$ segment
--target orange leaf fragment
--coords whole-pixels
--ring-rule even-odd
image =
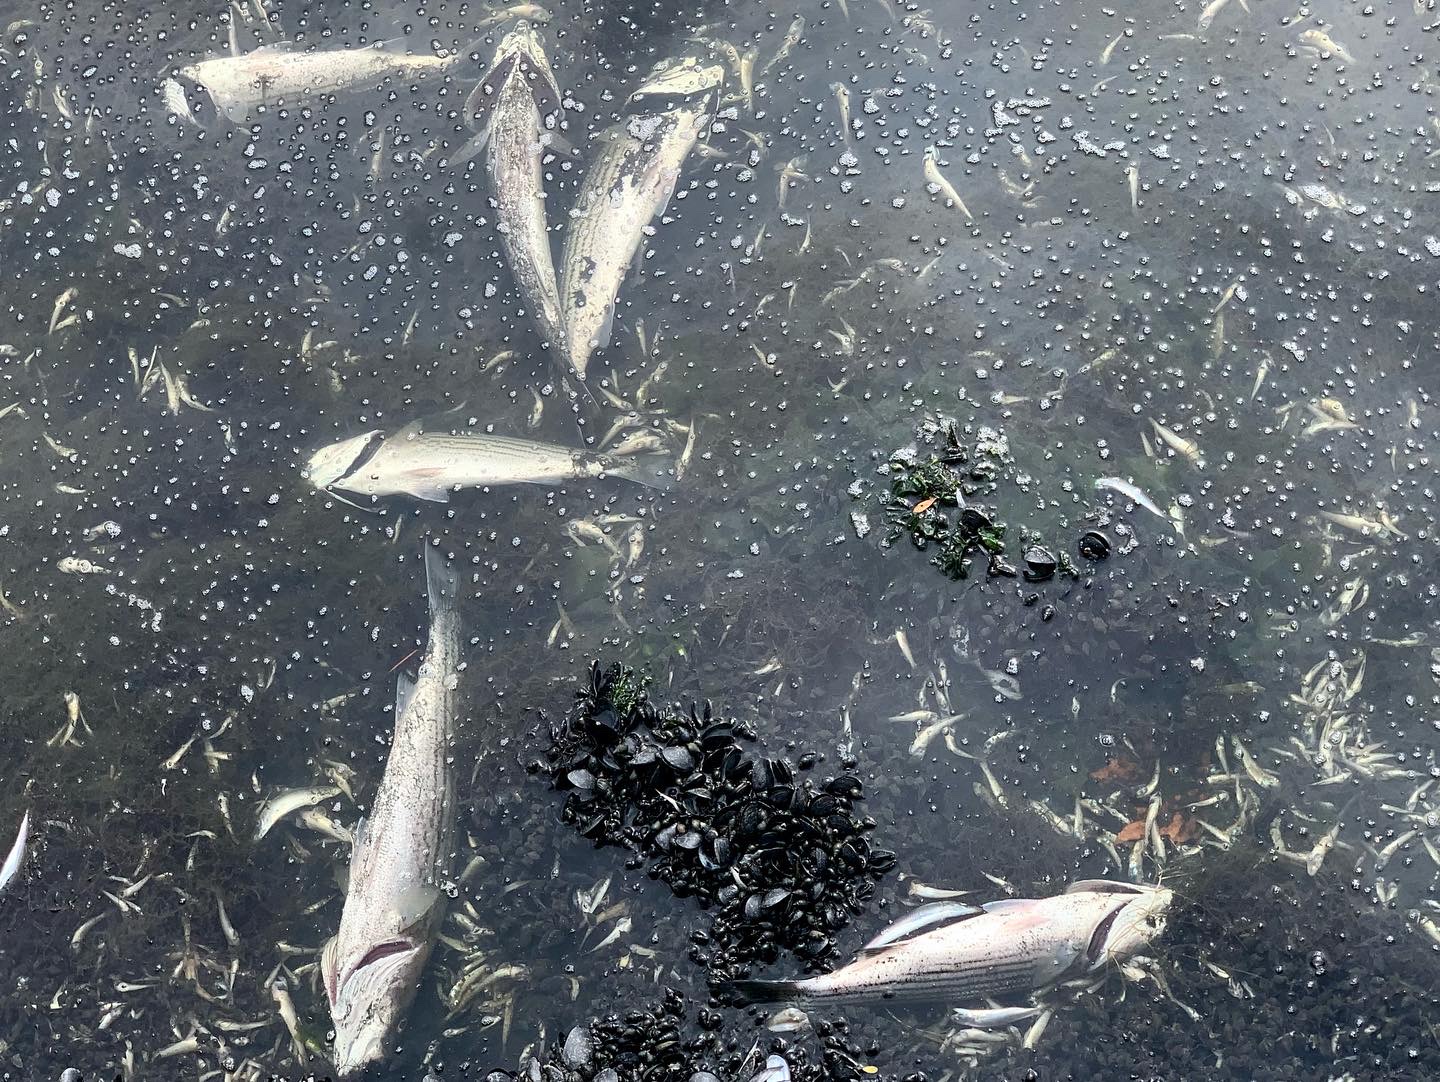
[[[1115,841],[1119,843],[1137,842],[1145,833],[1145,819],[1138,819],[1128,823],[1115,834]]]
[[[916,504],[912,509],[912,514],[918,515],[923,513],[935,505],[938,501],[938,497],[929,497]]]
[[[1091,778],[1101,782],[1137,780],[1140,776],[1141,772],[1139,765],[1130,760],[1111,757],[1105,766],[1091,773]]]

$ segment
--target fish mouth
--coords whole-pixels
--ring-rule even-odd
[[[327,974],[327,989],[335,1031],[332,1061],[340,1078],[351,1078],[387,1057],[387,1041],[402,1018],[414,991],[412,964],[422,947],[413,940],[402,936],[372,945],[337,981],[334,974]]]

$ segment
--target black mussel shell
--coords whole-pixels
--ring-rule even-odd
[[[669,767],[679,773],[688,773],[695,768],[695,758],[685,746],[671,746],[662,749],[661,756]]]
[[[1110,553],[1111,544],[1107,536],[1098,530],[1090,530],[1081,536],[1077,546],[1080,556],[1093,561],[1098,561],[1106,559]]]
[[[959,512],[958,521],[960,527],[965,531],[973,534],[994,527],[990,518],[980,511],[971,507],[965,507]]]
[[[863,785],[858,778],[851,775],[841,775],[827,782],[824,787],[825,791],[836,796],[851,799],[859,798],[863,792]]]
[[[1014,565],[999,555],[992,555],[989,562],[988,574],[993,577],[1017,577],[1018,572]]]
[[[1025,578],[1030,581],[1043,581],[1051,578],[1054,574],[1058,565],[1058,561],[1054,553],[1048,548],[1042,545],[1033,545],[1026,548],[1023,554],[1023,559],[1025,566]]]

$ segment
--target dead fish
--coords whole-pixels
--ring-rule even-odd
[[[66,574],[103,575],[121,574],[120,572],[104,567],[84,558],[70,556],[59,559],[56,563],[56,569]]]
[[[855,961],[831,973],[798,980],[735,980],[720,986],[741,1001],[839,1004],[885,1001],[974,1001],[1032,993],[1070,980],[1094,977],[1108,966],[1128,959],[1160,936],[1173,895],[1169,889],[1095,880],[1073,884],[1064,894],[1044,899],[1005,899],[974,907],[950,901],[920,907],[867,943]]]
[[[452,492],[462,489],[525,483],[557,484],[569,480],[614,476],[657,488],[667,487],[669,458],[663,455],[641,455],[628,459],[530,440],[483,433],[428,433],[415,424],[389,437],[377,430],[314,451],[301,473],[318,489],[375,497],[401,495],[448,503]]]
[[[1198,442],[1181,436],[1167,427],[1152,419],[1150,423],[1157,436],[1173,451],[1198,468],[1203,468],[1205,464]]]
[[[338,931],[321,952],[321,972],[334,1026],[333,1061],[341,1078],[351,1077],[382,1060],[413,999],[443,920],[454,815],[455,780],[452,743],[459,704],[457,692],[462,664],[458,576],[438,549],[426,544],[425,561],[430,623],[426,654],[414,679],[402,673],[397,680],[393,738],[369,817],[357,826],[346,896]]]
[[[1169,522],[1169,516],[1163,511],[1137,486],[1120,478],[1106,477],[1095,480],[1094,487],[1100,491],[1108,490],[1114,492],[1156,516]]]
[[[970,221],[974,220],[973,216],[956,189],[940,172],[938,162],[938,153],[934,147],[927,147],[924,153],[923,173],[927,184],[927,190],[933,194],[940,193]]]
[[[1323,56],[1333,56],[1347,64],[1355,64],[1355,59],[1346,48],[1331,37],[1327,28],[1317,28],[1313,27],[1301,33],[1298,39],[1302,44],[1316,50]]]
[[[538,32],[531,24],[522,21],[500,41],[489,69],[464,103],[467,122],[478,133],[450,162],[456,166],[482,150],[493,195],[500,242],[519,291],[534,317],[543,345],[564,344],[564,319],[551,249],[541,162],[547,144],[554,135],[562,98]]]
[[[560,289],[567,336],[567,356],[571,369],[583,381],[591,355],[609,343],[618,295],[626,273],[656,218],[662,216],[678,181],[683,164],[710,123],[715,96],[713,91],[660,112],[632,116],[600,137],[601,144],[573,205],[563,261]]]
[[[244,124],[263,108],[284,104],[297,105],[329,95],[370,87],[390,78],[404,80],[427,74],[444,73],[466,57],[465,51],[444,57],[410,52],[408,38],[399,38],[359,48],[306,51],[293,43],[285,42],[264,45],[243,55],[209,59],[180,68],[162,86],[162,97],[171,114],[199,126],[194,107],[207,100],[233,124]]]
[[[253,841],[260,841],[277,825],[290,816],[339,795],[339,787],[332,785],[318,785],[307,787],[284,790],[267,799],[257,812],[256,828],[253,837]]]

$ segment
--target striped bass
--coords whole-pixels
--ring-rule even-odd
[[[389,437],[378,429],[316,450],[301,472],[318,489],[372,497],[403,495],[446,503],[454,490],[525,483],[557,484],[572,480],[615,476],[654,487],[667,487],[668,456],[653,454],[626,456],[603,454],[525,439],[482,433],[426,433],[413,425]]]
[[[479,133],[451,161],[457,166],[484,149],[501,244],[525,305],[531,309],[544,346],[564,346],[564,323],[550,242],[542,174],[542,156],[555,128],[561,101],[560,92],[536,28],[522,21],[500,41],[489,69],[465,103],[468,124]]]
[[[600,136],[602,144],[570,212],[571,220],[562,266],[561,299],[565,314],[569,364],[582,381],[592,352],[608,344],[618,294],[627,268],[639,249],[650,223],[664,212],[678,180],[681,167],[711,119],[715,94],[709,91],[696,100],[682,102],[663,111],[633,115]]]
[[[337,933],[322,950],[321,969],[335,1031],[333,1061],[340,1078],[350,1077],[387,1056],[389,1040],[405,1017],[435,942],[445,908],[441,882],[448,878],[451,859],[455,784],[451,762],[461,651],[457,577],[437,548],[426,545],[425,562],[430,624],[426,655],[414,680],[403,674],[398,678],[393,740],[369,816],[356,826],[347,893]]]
[[[442,57],[408,52],[408,39],[399,38],[359,48],[303,51],[292,42],[269,43],[242,55],[208,59],[179,69],[164,84],[161,94],[169,110],[182,119],[199,124],[190,102],[201,91],[215,108],[234,124],[245,124],[262,106],[295,105],[326,95],[376,86],[387,78],[407,79],[448,70],[464,57],[464,52]]]
[[[1022,997],[1057,984],[1098,974],[1107,966],[1125,961],[1161,934],[1173,895],[1168,889],[1101,880],[1087,880],[1072,885],[1062,895],[1041,899],[1005,899],[977,907],[950,900],[919,907],[864,946],[856,960],[834,972],[799,980],[777,981],[743,980],[729,982],[728,989],[742,1000],[841,1003],[885,1001],[927,1001],[974,1002],[996,997]]]

